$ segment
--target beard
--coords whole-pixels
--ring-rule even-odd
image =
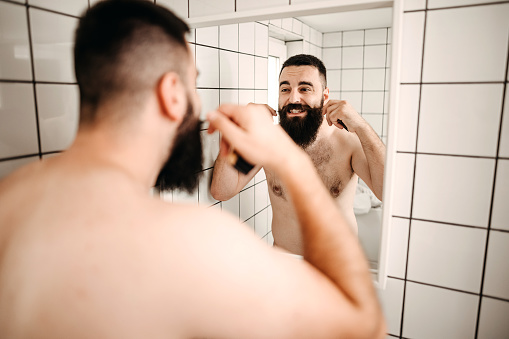
[[[177,189],[185,191],[191,194],[196,190],[203,170],[203,160],[202,143],[200,131],[201,127],[201,121],[193,113],[193,106],[188,95],[187,111],[183,120],[177,131],[177,134],[168,159],[162,168],[157,178],[155,187],[162,191]]]
[[[289,104],[280,108],[279,112],[280,114],[280,125],[294,141],[298,145],[303,148],[306,148],[316,140],[319,128],[323,121],[323,114],[322,112],[324,99],[323,99],[318,107],[311,107],[307,105],[297,104]],[[302,117],[298,116],[289,118],[288,113],[297,108],[298,110],[307,111],[306,115]]]

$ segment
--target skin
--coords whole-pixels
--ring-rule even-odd
[[[333,199],[336,208],[340,210],[353,231],[358,231],[353,208],[353,203],[358,177],[366,183],[381,201],[382,195],[385,147],[371,127],[355,110],[347,101],[329,100],[329,89],[324,87],[318,69],[311,66],[290,66],[284,68],[280,76],[279,108],[291,104],[300,104],[316,107],[324,100],[323,114],[325,118],[319,128],[317,139],[304,150],[312,160],[323,184]],[[265,167],[265,170],[273,212],[272,231],[275,245],[289,252],[302,255],[304,251],[303,239],[299,227],[298,217],[291,200],[288,198],[287,189],[282,182],[282,177]],[[248,175],[241,174],[233,169],[222,154],[228,153],[223,150],[217,158],[213,174],[211,193],[217,200],[228,200],[240,191],[262,167],[257,165]],[[290,118],[295,119],[308,114],[304,111],[294,114],[287,114]],[[342,120],[348,128],[348,132],[336,120]],[[268,106],[264,105],[274,117],[277,113]]]
[[[248,161],[259,164],[279,175],[289,172],[282,180],[295,207],[303,236],[306,261],[295,260],[263,244],[244,226],[232,217],[215,210],[188,205],[169,204],[147,194],[166,160],[187,108],[186,92],[193,98],[197,115],[199,103],[194,89],[196,72],[189,52],[188,77],[185,82],[174,72],[165,73],[133,120],[103,119],[93,125],[80,126],[76,139],[70,148],[59,155],[22,168],[0,181],[0,338],[356,338],[383,338],[386,329],[365,259],[355,237],[323,187],[311,161],[260,108],[224,106],[209,115],[211,130],[220,130],[224,137],[223,142],[234,146]],[[120,98],[97,108],[104,113],[129,110]],[[315,197],[311,203],[307,198],[310,194]],[[322,206],[326,213],[316,213]],[[301,171],[290,171],[298,165]]]

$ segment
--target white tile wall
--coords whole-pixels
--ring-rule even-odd
[[[215,48],[204,46],[196,46],[196,66],[199,73],[197,80],[197,87],[214,88],[219,88],[219,50]]]
[[[384,314],[387,326],[388,333],[395,335],[399,335],[400,329],[402,309],[402,305],[404,288],[404,281],[396,279],[388,278],[385,289],[383,290],[377,290]]]
[[[4,2],[0,2],[0,32],[9,32],[9,34],[0,34],[0,79],[17,80],[32,80],[32,75],[30,59],[30,52],[27,20],[26,7]]]
[[[234,52],[225,51],[221,50],[220,53],[220,88],[238,88],[239,82],[239,54]]]
[[[219,89],[197,89],[197,92],[200,98],[201,102],[201,107],[202,109],[200,115],[200,119],[205,122],[207,112],[211,111],[218,107],[219,103]]]
[[[459,85],[422,85],[422,93],[419,128],[418,152],[489,156],[496,156],[503,89],[503,84],[463,84]]]
[[[424,53],[424,63],[423,82],[479,81],[503,81],[507,55],[507,44],[509,33],[509,4],[496,5],[453,9],[438,11],[432,11],[428,12],[426,35],[426,45]],[[454,25],[449,24],[454,21]]]
[[[424,20],[425,14],[421,12],[411,13],[405,14],[403,18],[402,37],[402,46],[403,44],[401,59],[401,82],[420,82],[422,57],[424,26]]]
[[[415,179],[413,217],[423,219],[483,227],[487,227],[489,214],[495,161],[491,159],[484,159],[448,156],[419,155],[417,157],[417,165]]]
[[[497,338],[505,338],[509,332],[509,323],[507,320],[507,316],[509,313],[509,302],[502,301],[485,297],[483,297],[482,300],[481,313],[479,327],[479,334],[478,338],[482,339]]]
[[[384,92],[365,92],[363,93],[362,104],[362,112],[365,113],[383,113],[384,109]]]
[[[364,59],[364,68],[384,68],[386,63],[386,45],[377,45],[375,46],[368,46],[364,47],[365,52]]]
[[[400,122],[400,126],[404,126],[404,128],[397,128],[397,150],[400,151],[414,152],[416,149],[416,145],[417,125],[419,105],[420,86],[416,85],[402,85],[400,88],[399,105],[400,105],[398,117]]]
[[[509,300],[509,262],[507,259],[509,256],[509,233],[497,231],[491,231],[489,240],[487,257],[484,290],[484,294]]]
[[[239,51],[245,53],[250,54],[254,54],[255,50],[255,25],[254,21],[249,23],[243,23],[239,24]]]
[[[324,48],[329,47],[341,47],[342,45],[342,32],[332,32],[330,33],[325,33],[323,37],[323,46]]]
[[[75,0],[71,1],[65,0],[28,0],[29,5],[51,10],[59,12],[76,16],[81,16],[82,12],[88,8],[88,0]]]
[[[254,215],[255,202],[255,191],[253,186],[250,187],[244,190],[239,193],[240,197],[240,217],[241,221],[244,221],[250,218]]]
[[[509,160],[498,160],[497,170],[497,174],[495,186],[491,224],[491,229],[500,229],[509,231],[509,210],[507,207],[509,200]]]
[[[344,69],[342,72],[342,88],[341,86],[342,91],[362,91],[363,87],[363,72],[360,68],[360,70],[348,70]]]
[[[370,29],[365,31],[365,45],[369,45],[386,44],[387,42],[387,29],[383,28],[384,29]]]
[[[370,90],[383,91],[385,88],[385,69],[364,69],[363,74],[363,90]]]
[[[235,3],[230,0],[216,0],[212,1],[200,0],[188,0],[189,4],[189,17],[191,18],[207,16],[216,15],[214,14],[233,13],[235,10]]]
[[[268,87],[268,60],[267,58],[255,57],[255,61],[254,84],[254,88],[257,89],[267,89]]]
[[[457,339],[474,338],[475,327],[479,297],[473,295],[409,282],[406,282],[406,289],[404,319],[402,336],[409,338],[440,338]]]
[[[182,18],[187,18],[189,17],[188,8],[188,1],[176,0],[155,0],[155,4],[161,5],[170,9],[177,15]]]
[[[343,47],[342,50],[342,68],[344,69],[353,68],[357,69],[359,68],[363,68],[363,55],[364,49],[361,45],[360,47]]]
[[[195,31],[195,40],[197,44],[201,44],[214,47],[218,47],[219,43],[219,36],[218,32],[219,28],[218,26],[213,26],[211,27],[197,28]]]
[[[327,70],[327,85],[330,90],[339,91],[341,88],[341,70]]]
[[[331,69],[340,69],[342,68],[341,63],[341,48],[324,48],[322,53],[323,57],[323,61],[327,68],[328,72],[329,73]]]
[[[242,11],[258,9],[262,9],[266,8],[283,6],[288,5],[288,0],[260,0],[256,1],[246,0],[236,0],[237,10],[238,11]]]
[[[421,10],[426,8],[426,1],[428,0],[407,0],[403,2],[404,9],[405,11],[416,10]]]
[[[342,46],[360,46],[364,45],[364,30],[359,30],[357,31],[347,31],[343,32],[342,41],[343,42]]]
[[[249,89],[255,88],[255,57],[251,55],[241,54],[239,56],[239,88]]]
[[[254,54],[258,56],[267,57],[268,55],[268,26],[259,23],[255,23],[255,37]]]
[[[501,126],[502,131],[500,143],[499,156],[509,158],[509,91],[506,91],[505,99],[505,103],[503,116],[503,120]]]
[[[232,24],[230,25],[226,25],[220,26],[219,39],[219,47],[225,49],[235,51],[239,51],[239,24]]]
[[[393,215],[405,217],[410,217],[410,210],[412,198],[412,189],[414,170],[415,154],[397,153],[395,161],[395,169],[396,173],[395,178],[398,178],[393,187],[394,191],[393,206]]]
[[[390,246],[388,252],[390,266],[388,264],[388,276],[403,278],[405,277],[407,257],[408,240],[409,236],[409,226],[410,222],[409,219],[397,218],[393,217],[391,221],[391,229],[389,242]]]

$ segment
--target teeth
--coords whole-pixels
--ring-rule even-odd
[[[295,114],[300,113],[303,111],[296,109],[291,110],[290,112]]]

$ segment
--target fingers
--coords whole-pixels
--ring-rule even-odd
[[[234,106],[229,107],[225,107],[220,112],[212,111],[207,114],[207,118],[214,129],[222,132],[222,136],[228,144],[231,144],[233,140],[238,140],[243,138],[243,132],[241,128],[233,122],[235,117],[233,108]]]
[[[272,115],[273,116],[277,116],[277,112],[270,106],[267,104],[265,104],[266,107]]]

